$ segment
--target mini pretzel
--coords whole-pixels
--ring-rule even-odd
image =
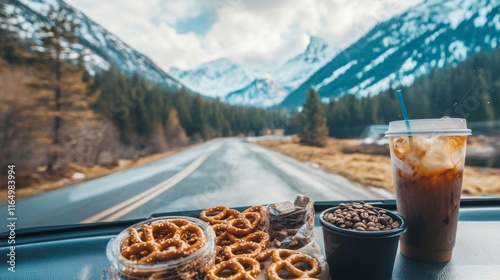
[[[261,247],[263,251],[264,250],[268,247],[270,239],[269,234],[266,233],[262,231],[258,231],[250,234],[246,236],[239,238],[238,237],[234,235],[229,233],[227,234],[230,241],[234,244],[234,243],[245,242],[245,241],[258,243]]]
[[[241,243],[236,243],[231,245],[224,248],[224,253],[229,259],[240,256],[245,257],[256,258],[262,251],[262,249],[259,243],[251,242],[239,242]],[[240,252],[242,251],[245,253],[237,253]]]
[[[228,234],[227,229],[227,225],[225,224],[217,224],[213,226],[212,227],[216,236],[215,241],[216,245],[221,246],[227,246],[232,244],[235,243],[231,241]]]
[[[252,228],[252,229],[256,229],[259,224],[260,224],[261,220],[261,216],[259,213],[253,212],[248,212],[246,213],[241,213],[239,216],[239,217],[244,218],[250,221]]]
[[[270,265],[267,271],[270,280],[280,280],[284,279],[278,275],[278,271],[284,269],[293,274],[297,279],[301,279],[315,277],[322,271],[317,260],[310,256],[302,253],[297,253],[291,255],[284,260],[281,260]],[[308,270],[302,270],[294,266],[294,264],[299,262],[303,262],[308,264],[312,268]]]
[[[188,247],[185,251],[186,254],[190,254],[200,249],[204,244],[203,232],[200,228],[193,224],[187,224],[187,225],[180,227],[180,239],[185,242],[188,246]]]
[[[203,231],[196,225],[186,220],[178,219],[169,221],[157,222],[142,225],[140,232],[133,228],[128,229],[129,236],[122,244],[121,255],[127,259],[141,263],[151,263],[167,261],[189,255],[203,247],[205,241]]]
[[[244,235],[248,234],[252,232],[254,228],[249,220],[245,218],[237,218],[231,220],[227,222],[227,231],[232,234],[240,235]]]
[[[256,213],[261,214],[263,210],[263,206],[259,205],[255,205],[257,206],[253,206],[243,211],[242,213],[247,213],[252,212]]]
[[[227,221],[235,218],[240,214],[237,210],[231,209],[225,206],[217,206],[215,207],[210,208],[203,210],[200,214],[200,219],[212,225],[226,222]]]
[[[224,279],[229,280],[237,280],[241,279],[248,280],[252,280],[256,278],[260,273],[260,264],[255,260],[251,258],[243,257],[236,257],[226,261],[225,261],[213,266],[208,270],[207,275],[208,280],[220,280]],[[223,272],[229,273],[229,270],[232,274],[229,276],[218,276]],[[251,268],[247,271],[246,267]]]
[[[282,261],[289,257],[290,256],[295,254],[299,254],[299,252],[294,250],[284,249],[269,249],[260,253],[256,258],[258,261],[262,261],[270,257],[272,257],[273,262],[277,262]]]

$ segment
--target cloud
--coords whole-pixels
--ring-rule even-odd
[[[276,68],[287,60],[305,49],[309,40],[309,35],[316,35],[323,38],[337,49],[345,48],[371,29],[377,23],[400,13],[421,0],[404,1],[394,0],[371,1],[367,0],[255,0],[251,1],[239,0],[171,0],[167,1],[157,0],[110,0],[106,1],[94,0],[66,0],[72,5],[109,30],[117,35],[128,44],[147,55],[161,67],[166,70],[173,66],[186,69],[195,67],[202,63],[221,57],[227,57],[255,69],[266,71]],[[178,23],[188,20],[196,23],[196,19],[207,13],[216,13],[216,19],[211,26],[206,26],[204,34],[198,34],[194,31],[181,33],[175,28]]]

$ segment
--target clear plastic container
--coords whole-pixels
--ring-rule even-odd
[[[122,256],[121,251],[122,243],[129,237],[128,228],[124,230],[116,237],[111,239],[108,243],[106,251],[107,256],[110,263],[108,271],[109,279],[204,279],[206,275],[206,271],[214,264],[215,250],[215,234],[212,228],[208,224],[201,220],[192,217],[173,216],[169,217],[162,217],[151,219],[132,225],[131,228],[135,228],[141,230],[142,225],[157,222],[179,219],[187,220],[200,228],[204,234],[205,244],[199,249],[190,255],[181,258],[159,263],[140,263],[129,260]]]

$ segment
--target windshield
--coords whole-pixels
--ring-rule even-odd
[[[407,1],[383,0],[368,3],[364,1],[248,1],[240,0],[146,1],[20,0],[1,2],[0,7],[0,181],[0,216],[22,228],[149,218],[153,214],[177,211],[203,209],[219,205],[238,207],[292,201],[300,193],[315,201],[393,199],[395,195],[390,153],[391,138],[384,137],[390,121],[404,120],[403,103],[410,119],[453,117],[465,119],[472,136],[468,136],[462,185],[462,197],[500,196],[500,3],[496,1],[417,0]],[[455,167],[463,164],[463,154],[456,155],[410,135],[410,152],[422,151],[431,155],[431,164],[450,158]]]

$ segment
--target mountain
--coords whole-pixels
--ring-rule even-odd
[[[112,64],[128,74],[137,73],[149,80],[153,82],[176,88],[183,87],[181,84],[157,66],[153,61],[143,54],[135,50],[122,41],[117,37],[90,19],[81,12],[76,10],[64,2],[56,0],[7,0],[6,11],[11,17],[10,23],[12,30],[18,34],[20,38],[41,44],[40,39],[36,37],[36,31],[42,23],[46,23],[46,19],[44,15],[51,5],[56,8],[60,5],[64,8],[68,15],[72,17],[78,25],[76,32],[78,38],[76,43],[72,49],[74,52],[84,56],[87,69],[92,73],[97,70],[102,69],[108,69]]]
[[[333,56],[333,51],[322,38],[311,36],[309,44],[305,51],[285,62],[280,68],[265,75],[258,75],[244,69],[244,67],[226,58],[221,58],[217,60],[205,63],[194,69],[185,71],[175,68],[170,69],[169,74],[176,78],[190,89],[203,95],[213,97],[219,97],[223,100],[232,104],[247,105],[262,107],[266,107],[273,106],[280,103],[287,94],[295,89],[311,76],[318,69],[329,61]]]
[[[218,97],[223,98],[229,93],[243,88],[249,85],[253,79],[240,64],[238,64],[226,58],[222,58],[205,63],[194,69],[184,71],[174,67],[169,70],[169,74],[176,78],[188,88],[203,95],[211,97]]]
[[[277,70],[273,71],[272,75],[277,81],[287,92],[291,92],[302,84],[313,74],[320,68],[333,58],[334,52],[322,38],[311,35],[309,44],[304,52],[287,61]]]
[[[271,76],[266,76],[268,77],[257,78],[250,84],[244,88],[233,92],[227,95],[224,100],[226,102],[232,104],[261,107],[269,107],[278,104],[285,98],[287,93]]]
[[[363,96],[377,93],[392,86],[408,86],[418,77],[430,73],[431,69],[441,68],[459,63],[474,53],[495,49],[500,41],[500,0],[426,0],[402,14],[382,23],[377,24],[374,28],[358,41],[337,55],[285,98],[281,105],[287,107],[301,105],[305,99],[305,92],[311,88],[315,88],[322,98],[334,97],[347,93]]]

